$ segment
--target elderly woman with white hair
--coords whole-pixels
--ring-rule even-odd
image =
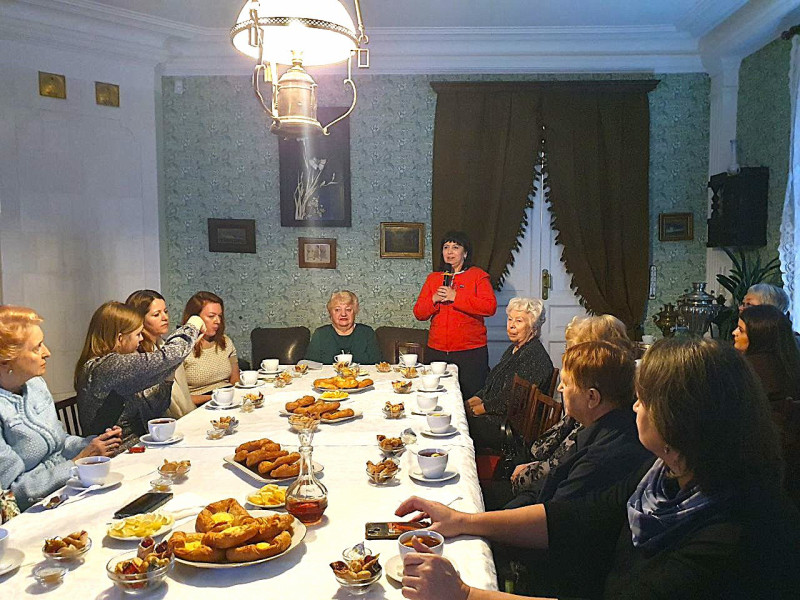
[[[375,363],[381,361],[381,355],[375,332],[370,326],[354,322],[359,311],[359,301],[356,294],[347,290],[333,292],[327,304],[327,309],[331,320],[331,324],[316,328],[306,352],[306,359],[328,364],[332,363],[335,356],[341,353],[351,354],[355,363]]]
[[[511,343],[496,366],[491,371],[483,388],[465,402],[471,435],[477,448],[502,449],[501,425],[506,421],[507,406],[515,374],[537,385],[541,390],[548,390],[554,369],[551,359],[539,338],[546,315],[543,303],[540,299],[515,297],[510,300],[506,309],[507,317],[507,333]]]
[[[750,287],[745,295],[739,308],[740,313],[745,309],[751,306],[768,305],[774,306],[784,314],[788,313],[790,301],[787,293],[781,287],[766,283],[759,283]]]

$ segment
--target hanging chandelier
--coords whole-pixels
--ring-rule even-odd
[[[359,0],[354,0],[358,25],[357,31],[345,7],[337,0],[249,0],[242,9],[230,34],[234,47],[244,54],[256,59],[252,80],[254,91],[262,107],[272,120],[270,131],[285,138],[303,138],[319,134],[328,135],[330,127],[349,116],[355,108],[357,97],[356,87],[352,77],[352,64],[355,57],[358,68],[369,68],[369,50],[363,47],[370,41],[364,31]],[[343,83],[352,89],[352,103],[344,113],[323,127],[317,119],[317,85],[304,67],[334,64],[347,60],[347,76]],[[270,85],[269,100],[261,90],[261,83]],[[278,79],[277,65],[290,65]]]

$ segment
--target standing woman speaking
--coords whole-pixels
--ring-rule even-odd
[[[470,398],[484,385],[489,370],[488,363],[487,334],[483,319],[495,314],[497,303],[488,273],[472,264],[472,245],[467,235],[460,231],[450,231],[441,239],[442,258],[442,271],[429,274],[414,307],[414,315],[419,321],[431,320],[426,358],[430,361],[444,361],[456,364],[459,369],[459,381],[463,397]]]

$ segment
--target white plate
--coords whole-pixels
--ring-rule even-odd
[[[362,411],[354,411],[354,416],[349,416],[343,417],[331,420],[320,419],[320,424],[333,424],[342,422],[356,419],[362,417],[363,413]]]
[[[451,424],[449,428],[443,432],[434,432],[429,429],[424,429],[421,431],[422,435],[429,437],[449,437],[455,435],[459,433],[457,429]]]
[[[278,374],[282,372],[282,370],[280,369],[274,371],[270,371],[262,369],[259,369],[258,372],[260,375],[264,375],[273,376]]]
[[[253,389],[259,387],[263,385],[260,381],[252,385],[247,385],[240,383],[242,382],[237,382],[234,386],[235,388],[240,389]]]
[[[295,517],[292,527],[292,539],[289,547],[283,552],[274,556],[247,562],[231,563],[211,563],[190,561],[176,557],[174,561],[190,566],[207,569],[229,569],[249,566],[266,562],[283,556],[290,552],[302,542],[306,534],[306,526]],[[267,510],[253,510],[249,513],[254,517],[261,517],[270,516],[277,513]],[[194,532],[194,522],[191,521],[180,526],[179,530],[187,532]]]
[[[418,392],[425,393],[439,393],[444,392],[447,390],[446,389],[443,385],[439,384],[439,385],[436,389],[430,390],[422,389],[421,387],[417,389]]]
[[[155,538],[171,531],[175,525],[175,520],[173,516],[171,521],[160,528],[150,535],[151,537]],[[107,529],[106,536],[113,539],[121,541],[140,541],[148,536],[126,537],[120,536],[113,534]],[[116,523],[125,519],[113,520],[112,523]]]
[[[157,446],[170,445],[179,442],[184,439],[184,435],[181,433],[177,433],[167,440],[163,441],[155,441],[149,433],[140,437],[140,441],[144,442],[145,444]]]
[[[24,552],[15,548],[7,548],[1,560],[0,558],[0,575],[3,575],[12,571],[21,566],[24,560],[25,556]]]
[[[241,405],[241,401],[235,401],[228,405],[221,405],[217,404],[213,399],[205,403],[204,407],[208,410],[228,410],[240,407]]]
[[[351,394],[363,392],[374,389],[374,385],[370,383],[370,385],[363,388],[343,388],[339,390]],[[314,387],[312,389],[318,393],[323,393],[327,391],[333,391],[326,389]]]
[[[237,463],[234,459],[234,455],[227,455],[222,460],[240,471],[248,475],[257,481],[267,484],[273,483],[276,484],[288,484],[296,480],[297,477],[291,477],[279,479],[269,479],[262,476],[256,471],[250,469],[244,465]],[[320,464],[316,462],[313,462],[314,474],[317,475],[323,471],[324,467]]]
[[[459,475],[458,474],[457,470],[447,469],[440,478],[429,478],[423,475],[420,467],[410,469],[409,476],[416,481],[434,483],[447,481]]]
[[[418,405],[412,410],[412,414],[420,416],[426,416],[434,412],[443,410],[441,406],[437,405],[435,408],[427,410],[421,409]]]
[[[110,472],[107,479],[100,487],[96,488],[97,491],[118,485],[124,479],[124,475],[119,472]],[[72,477],[66,482],[66,486],[76,490],[85,490],[88,486],[84,485],[77,477]]]
[[[452,375],[454,374],[449,371],[446,371],[444,374],[434,374],[440,377],[441,378],[446,378],[454,376]],[[428,374],[435,375],[433,374],[435,373],[426,373]]]
[[[394,369],[399,372],[400,368],[408,368],[407,366],[401,363],[394,366]],[[412,367],[418,369],[419,369],[425,366],[423,363],[418,362],[417,364]]]

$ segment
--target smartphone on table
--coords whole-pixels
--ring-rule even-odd
[[[365,526],[365,539],[370,540],[387,540],[396,539],[403,533],[429,527],[430,523],[422,521],[405,521],[403,522],[368,522]]]
[[[137,498],[114,513],[114,518],[120,519],[139,514],[150,512],[163,505],[173,497],[173,493],[163,492],[148,492]]]

